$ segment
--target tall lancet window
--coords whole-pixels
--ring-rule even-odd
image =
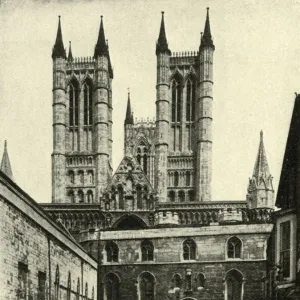
[[[182,106],[181,99],[181,86],[177,80],[176,82],[175,78],[172,83],[172,122],[180,122],[181,120],[181,104]]]
[[[69,87],[69,125],[72,126],[78,126],[79,112],[79,89],[78,84],[76,80],[72,80]]]
[[[92,83],[88,79],[84,85],[84,125],[92,125],[93,121],[93,100]]]
[[[195,83],[189,79],[187,82],[186,89],[186,95],[187,93],[186,102],[186,121],[194,121],[195,115]]]

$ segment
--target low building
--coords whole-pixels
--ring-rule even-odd
[[[8,176],[0,170],[0,207],[1,211],[0,218],[0,270],[1,299],[9,300],[18,299],[30,300],[63,299],[97,299],[97,262],[86,253],[75,241],[62,224],[53,222],[36,202],[29,196],[10,178],[11,172],[7,172]],[[3,167],[3,161],[8,159],[8,155],[2,162]]]

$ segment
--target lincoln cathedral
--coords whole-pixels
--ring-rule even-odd
[[[300,250],[295,241],[300,238],[296,233],[300,223],[299,199],[291,192],[296,183],[298,171],[293,169],[293,145],[299,140],[293,128],[300,130],[299,99],[297,95],[293,119],[290,131],[277,200],[274,199],[273,178],[269,169],[262,131],[258,134],[258,152],[253,154],[256,160],[250,179],[245,178],[245,199],[238,201],[214,201],[211,192],[212,167],[213,83],[213,70],[222,66],[214,66],[215,43],[212,34],[208,8],[203,33],[199,24],[199,47],[193,51],[172,54],[168,43],[164,12],[162,12],[159,35],[153,53],[156,57],[156,97],[148,104],[156,107],[155,120],[134,121],[130,95],[124,95],[124,154],[113,173],[113,148],[119,146],[112,138],[113,124],[113,59],[110,54],[102,16],[93,56],[82,58],[73,57],[70,41],[67,55],[64,45],[61,20],[59,16],[57,35],[52,51],[53,71],[53,100],[52,203],[38,204],[14,182],[6,143],[1,164],[0,181],[1,219],[3,220],[1,253],[6,253],[1,261],[2,281],[5,299],[27,299],[56,300],[60,299],[137,300],[211,300],[298,299],[299,268],[296,263]],[[280,211],[274,212],[275,201]]]

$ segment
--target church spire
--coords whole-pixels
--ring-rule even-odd
[[[61,24],[61,19],[60,15],[59,18],[57,34],[55,43],[53,47],[52,55],[52,59],[62,57],[62,58],[66,58],[66,53],[64,47],[62,35]]]
[[[68,61],[71,61],[72,63],[73,59],[72,50],[71,45],[71,41],[69,41],[69,50],[68,57]]]
[[[5,140],[4,146],[4,150],[1,163],[1,167],[0,170],[4,173],[11,179],[13,179],[13,176],[12,171],[8,154],[7,149],[7,141]]]
[[[260,134],[260,140],[258,152],[254,168],[253,173],[253,178],[254,176],[257,180],[262,177],[266,178],[270,176],[269,167],[267,160],[264,144],[263,137],[263,131],[261,131]]]
[[[200,50],[204,48],[205,47],[210,47],[214,49],[215,49],[215,47],[213,43],[210,26],[209,12],[209,8],[207,8],[207,13],[205,25],[204,32],[201,38]]]
[[[260,133],[260,140],[258,152],[253,172],[252,177],[249,181],[247,195],[247,199],[251,208],[268,207],[272,208],[274,204],[273,203],[274,191],[272,182],[273,178],[270,173],[265,150],[263,138],[263,130]]]
[[[134,121],[133,120],[133,114],[131,110],[130,92],[128,90],[128,95],[127,108],[126,112],[125,125],[133,125]]]
[[[104,29],[103,20],[103,16],[101,16],[100,28],[99,31],[97,43],[95,47],[94,57],[101,56],[105,55],[106,57],[108,54],[108,49],[105,38]]]
[[[165,31],[164,16],[164,12],[162,12],[162,16],[160,30],[159,36],[156,47],[156,55],[160,54],[161,53],[166,53],[170,55],[171,55],[171,52],[168,47],[168,44]]]

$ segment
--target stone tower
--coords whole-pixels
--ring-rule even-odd
[[[196,110],[197,114],[197,125],[198,130],[197,143],[197,171],[196,182],[197,198],[201,201],[211,201],[211,188],[212,166],[212,117],[213,85],[213,55],[215,48],[212,39],[209,17],[209,10],[207,7],[207,14],[204,32],[201,38],[201,42],[199,50],[199,64],[200,62],[199,70],[198,85],[199,91],[197,101],[197,106]]]
[[[164,13],[163,11],[159,36],[156,47],[157,64],[156,107],[156,132],[155,155],[155,187],[159,202],[167,202],[167,173],[168,157],[169,135],[169,69],[171,52],[168,47],[165,30],[164,17]]]
[[[66,54],[63,43],[60,18],[55,45],[52,52],[53,66],[53,143],[52,166],[52,203],[92,203],[97,202],[110,181],[112,170],[111,164],[112,144],[112,83],[113,75],[107,42],[105,39],[103,21],[101,16],[100,28],[95,48],[94,57],[77,58],[73,56],[70,42],[68,58]]]
[[[263,133],[261,130],[260,135],[260,142],[257,156],[256,161],[254,167],[253,174],[251,179],[249,179],[247,198],[248,203],[251,208],[260,208],[264,207],[273,208],[274,206],[273,200],[274,196],[274,191],[272,182],[273,178],[270,173],[265,150],[263,139]]]

